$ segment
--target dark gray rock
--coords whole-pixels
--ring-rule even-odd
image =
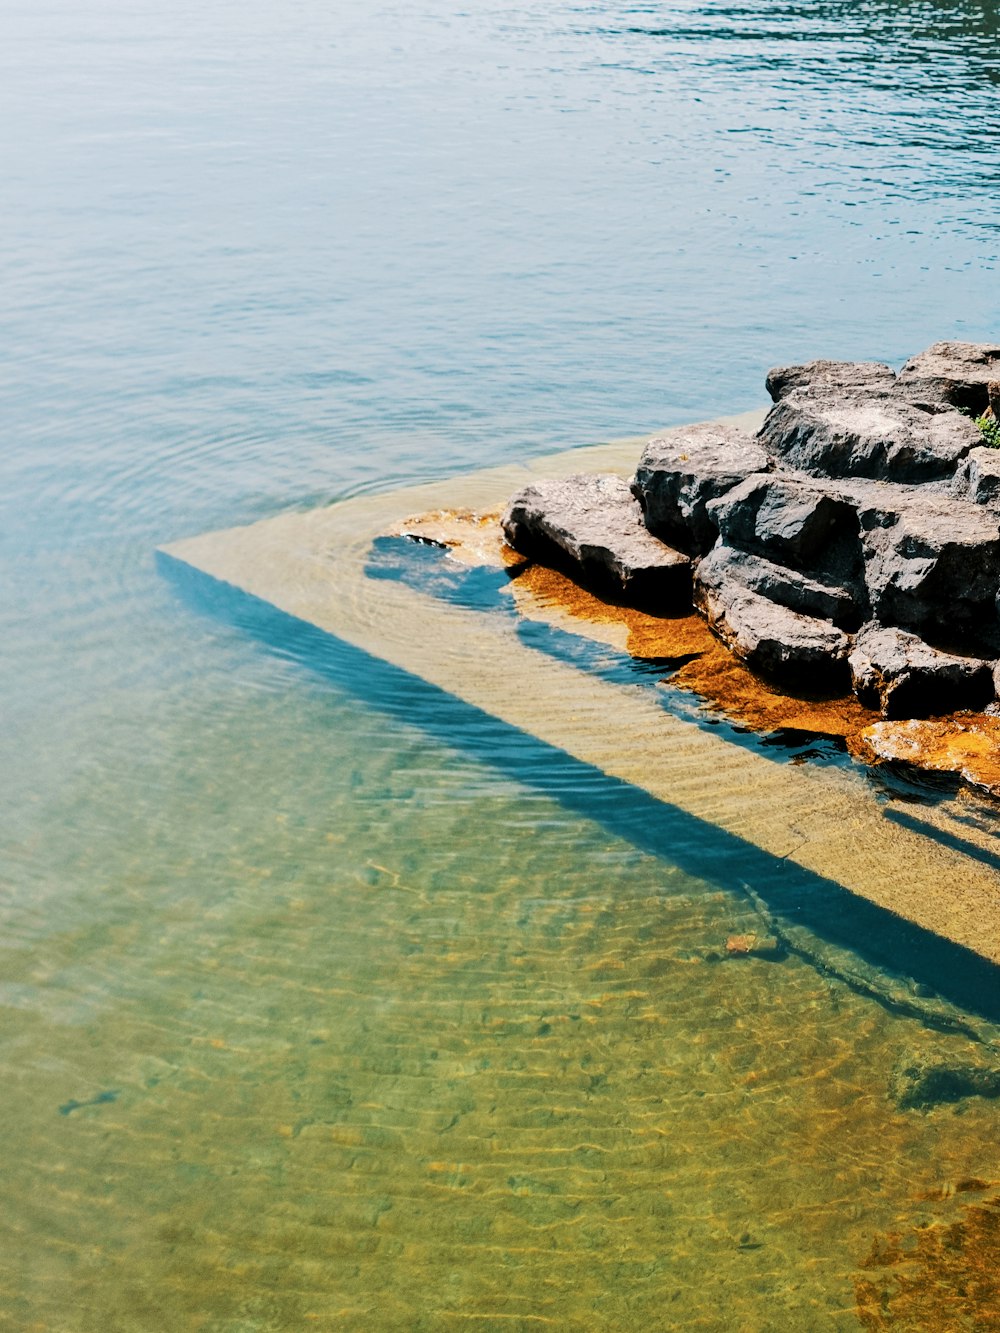
[[[898,374],[899,389],[912,396],[939,400],[981,415],[988,403],[988,386],[990,381],[1000,379],[1000,347],[996,344],[978,344],[959,342],[938,342],[907,361]]]
[[[955,477],[952,490],[955,496],[973,503],[993,507],[1000,506],[1000,450],[983,445],[971,451],[961,463]]]
[[[835,583],[853,587],[861,571],[861,550],[858,538],[858,523],[853,505],[806,475],[779,471],[768,476],[752,476],[708,507],[725,543],[799,569],[823,575]]]
[[[514,549],[531,558],[569,568],[583,581],[631,601],[669,604],[690,595],[691,563],[688,557],[662,543],[646,531],[641,510],[626,481],[617,476],[580,474],[561,479],[540,481],[524,488],[511,499],[501,521],[506,540]]]
[[[819,359],[800,365],[774,367],[767,373],[766,387],[773,401],[777,402],[795,390],[804,390],[821,395],[862,390],[884,393],[893,390],[896,384],[896,373],[888,364],[871,362],[846,362]]]
[[[975,423],[942,403],[920,406],[894,394],[871,394],[856,390],[820,395],[802,389],[789,391],[770,411],[758,435],[759,442],[785,466],[826,478],[863,477],[901,482],[923,482],[952,476],[963,457],[983,442]]]
[[[705,584],[718,587],[731,581],[788,609],[822,620],[830,621],[842,629],[853,630],[860,624],[863,612],[854,593],[848,588],[822,582],[796,570],[776,564],[761,555],[752,554],[720,543],[699,563],[699,576]]]
[[[1000,628],[995,601],[1000,583],[1000,512],[968,502],[931,487],[906,487],[856,481],[840,483],[836,493],[856,507],[865,562],[864,577],[873,617],[885,625],[909,629],[939,647],[990,653],[1000,650]]]
[[[697,569],[694,584],[695,603],[705,615],[712,629],[732,651],[754,670],[781,683],[822,692],[844,688],[847,683],[846,659],[850,644],[847,635],[827,622],[788,609],[752,590],[740,581],[726,576],[726,570],[704,559]]]
[[[706,507],[750,474],[767,471],[772,464],[766,453],[747,433],[728,425],[704,424],[655,438],[645,444],[631,488],[643,509],[647,528],[655,535],[694,555],[710,550],[719,532]]]
[[[872,621],[857,633],[849,658],[853,687],[860,700],[868,707],[877,708],[889,719],[932,717],[965,708],[980,709],[994,698],[993,665],[991,661],[949,654],[936,650],[915,635],[895,628],[885,628]]]

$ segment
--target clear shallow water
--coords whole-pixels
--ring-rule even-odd
[[[965,1046],[847,992],[804,962],[706,963],[749,911],[733,885],[688,877],[483,763],[472,734],[455,752],[382,717],[288,658],[190,611],[155,574],[151,550],[162,541],[299,506],[755,404],[769,363],[819,354],[901,359],[936,338],[996,336],[996,8],[988,5],[508,6],[238,6],[8,6],[0,58],[3,440],[0,446],[0,636],[5,1150],[0,1316],[14,1329],[537,1327],[815,1327],[852,1321],[852,1277],[877,1232],[919,1224],[919,1191],[939,1178],[997,1177],[995,1102],[901,1112],[885,1096],[889,1072],[918,1053],[960,1059]]]

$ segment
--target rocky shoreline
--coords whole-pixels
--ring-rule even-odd
[[[989,446],[981,424],[1000,417],[1000,344],[937,343],[896,371],[882,364],[819,361],[771,370],[766,383],[774,404],[756,437],[729,426],[702,425],[648,441],[630,483],[616,476],[585,474],[531,484],[511,497],[501,521],[506,542],[524,557],[557,567],[602,596],[656,614],[676,614],[693,605],[728,649],[762,679],[796,694],[831,697],[852,690],[861,703],[891,721],[937,718],[964,710],[1000,713],[1000,450]]]

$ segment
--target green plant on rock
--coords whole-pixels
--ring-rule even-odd
[[[1000,421],[990,412],[988,412],[974,420],[982,433],[988,446],[995,448],[1000,448]]]

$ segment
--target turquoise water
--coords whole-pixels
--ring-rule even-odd
[[[529,765],[499,769],[468,718],[450,746],[373,704],[277,647],[193,610],[154,570],[153,548],[178,537],[322,502],[758,404],[769,364],[816,355],[901,359],[935,339],[997,336],[997,11],[992,4],[785,4],[313,5],[9,4],[0,54],[0,249],[3,439],[0,449],[0,848],[0,1067],[6,1148],[0,1216],[0,1327],[55,1330],[537,1328],[814,1328],[855,1323],[853,1282],[875,1236],[928,1220],[920,1193],[952,1180],[998,1178],[994,1101],[902,1109],[887,1093],[893,1069],[924,1059],[966,1060],[966,1040],[886,1010],[800,957],[715,964],[722,940],[756,918],[725,872],[686,872],[527,782]]]

